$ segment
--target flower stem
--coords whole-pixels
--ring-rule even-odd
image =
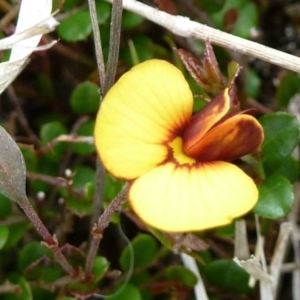
[[[92,229],[92,240],[87,258],[86,263],[85,272],[87,278],[91,276],[92,267],[94,259],[97,254],[98,249],[103,235],[104,229],[109,225],[111,216],[116,212],[120,210],[121,207],[127,198],[128,186],[127,182],[123,187],[123,188],[118,195],[114,198],[106,209],[100,217],[97,224],[95,223]]]
[[[17,202],[27,216],[29,218],[36,229],[42,237],[46,246],[52,250],[56,259],[61,265],[65,270],[66,272],[72,276],[76,276],[76,272],[75,270],[68,262],[66,258],[59,247],[58,246],[58,242],[55,236],[52,236],[49,232],[36,213],[28,200],[29,199],[21,199],[23,200]]]
[[[95,49],[100,80],[101,89],[100,102],[115,81],[115,77],[118,61],[122,18],[123,2],[122,0],[115,0],[112,4],[112,17],[110,29],[110,36],[108,60],[107,64],[107,68],[105,71],[105,67],[102,49],[100,32],[97,20],[97,16],[95,0],[89,0],[89,6],[95,43]],[[96,169],[96,187],[94,201],[94,213],[91,219],[94,224],[92,228],[92,238],[86,262],[86,277],[90,277],[94,259],[96,256],[104,230],[109,224],[111,215],[118,210],[126,199],[126,190],[123,195],[122,192],[116,197],[101,216],[97,225],[96,220],[100,214],[102,207],[104,190],[105,170],[103,165],[98,156],[97,158]],[[121,202],[118,196],[121,195]],[[99,221],[103,219],[105,221]]]

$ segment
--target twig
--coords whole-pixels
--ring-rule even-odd
[[[102,48],[100,31],[97,18],[96,7],[95,0],[89,0],[89,6],[91,21],[93,30],[95,49],[96,59],[97,61],[98,71],[100,79],[100,84],[103,90],[104,85],[105,81],[105,67]],[[103,92],[102,90],[101,95]]]
[[[244,260],[249,258],[250,254],[249,250],[247,234],[246,223],[244,219],[240,219],[242,220],[237,220],[235,223],[235,230],[234,249],[234,257],[236,257],[241,260],[241,259]]]
[[[170,15],[164,12],[144,4],[135,0],[124,0],[123,6],[124,8],[142,16],[167,29],[176,35],[188,38],[193,38],[203,40],[209,39],[212,43],[239,53],[242,54],[251,56],[292,71],[300,73],[300,58],[259,44],[221,31],[191,20],[187,17]],[[109,2],[113,0],[105,0]]]
[[[83,189],[74,189],[72,186],[72,182],[69,180],[65,178],[61,177],[55,177],[44,174],[41,174],[27,171],[26,174],[27,178],[32,181],[39,180],[47,183],[53,186],[57,187],[61,187],[66,189],[73,194],[80,198],[84,198],[85,197],[85,193]]]
[[[103,57],[99,27],[98,28],[96,9],[94,0],[89,0],[90,11],[93,27],[96,54],[98,65],[101,88],[102,98],[110,88],[114,82],[118,59],[121,26],[122,10],[122,0],[115,0],[112,7],[112,21],[110,29],[110,43],[108,63],[106,74],[105,73]],[[105,169],[98,156],[97,158],[96,165],[96,186],[93,206],[94,212],[91,220],[93,225],[92,234],[92,238],[86,262],[86,277],[90,277],[94,258],[95,258],[101,241],[104,228],[108,226],[110,219],[110,214],[107,223],[103,228],[101,221],[111,212],[106,210],[99,219],[98,224],[94,224],[98,218],[102,210],[104,190],[105,173]],[[119,204],[118,195],[111,204],[116,202],[117,206],[115,211],[121,207],[123,200]],[[126,197],[121,191],[120,195],[121,199]],[[111,207],[110,205],[107,209]]]
[[[299,232],[298,219],[300,208],[300,186],[299,182],[294,183],[295,197],[295,201],[292,210],[289,215],[288,218],[290,222],[291,222],[293,227],[291,236],[294,255],[294,264],[300,266],[300,249]],[[292,295],[294,300],[300,300],[300,291],[299,287],[300,277],[300,270],[299,268],[295,268],[292,275]]]
[[[274,299],[277,299],[277,295],[279,287],[279,281],[281,273],[281,268],[283,264],[284,259],[290,243],[290,236],[292,229],[292,224],[290,223],[284,222],[286,223],[282,223],[280,227],[280,231],[278,236],[269,269],[270,270],[270,274],[273,278],[272,283],[272,287],[273,295]]]
[[[18,119],[22,127],[30,138],[33,140],[36,145],[39,145],[39,138],[38,138],[30,127],[26,117],[23,111],[21,106],[20,101],[15,92],[13,87],[11,86],[10,85],[7,89],[8,94],[10,99],[14,105],[17,113]]]
[[[10,7],[10,4],[7,3],[7,5],[9,5],[10,8],[7,12],[4,17],[1,18],[0,24],[0,28],[1,30],[5,30],[9,23],[15,18],[18,13],[20,8],[20,4],[18,4],[12,7]],[[2,3],[3,5],[3,1],[0,2],[0,4],[1,2],[0,7]]]
[[[57,243],[56,237],[51,235],[38,216],[27,199],[23,199],[22,201],[18,201],[19,205],[27,216],[29,218],[36,229],[42,237],[46,246],[50,248],[53,252],[55,257],[57,260],[65,270],[66,272],[72,276],[76,276],[76,272],[75,270],[68,262],[66,258],[63,254],[61,250],[58,246],[58,241]]]
[[[110,36],[109,49],[109,54],[108,58],[106,74],[104,86],[104,91],[104,96],[110,88],[114,84],[115,77],[118,61],[119,53],[120,39],[121,31],[122,11],[123,9],[122,0],[114,0],[112,7],[112,16]]]
[[[80,136],[72,135],[62,134],[48,143],[44,146],[36,150],[36,154],[39,155],[43,155],[53,150],[53,146],[54,148],[58,143],[62,142],[75,143],[81,143],[94,144],[94,140],[93,136]]]
[[[203,281],[200,274],[198,267],[194,258],[185,253],[181,253],[181,258],[186,268],[187,268],[194,273],[194,274],[197,278],[197,282],[194,288],[196,299],[197,300],[208,300],[208,298]]]
[[[263,248],[264,240],[260,232],[260,226],[259,219],[258,215],[255,214],[255,221],[257,237],[257,246],[259,255],[259,259],[261,263],[263,272],[268,275],[267,265],[264,250]],[[273,300],[271,281],[264,280],[260,279],[260,294],[261,300]]]
[[[93,200],[93,214],[91,218],[92,230],[92,239],[90,244],[87,258],[86,263],[86,277],[90,277],[93,262],[97,252],[99,243],[97,243],[97,237],[93,233],[94,224],[99,217],[101,213],[103,204],[104,188],[105,176],[105,169],[103,165],[98,156],[97,155],[96,161],[95,192]],[[95,51],[100,81],[100,94],[99,103],[101,103],[101,100],[104,95],[104,88],[106,80],[106,74],[102,48],[100,30],[98,25],[96,7],[95,0],[89,0],[89,7],[92,24],[93,33],[94,37]]]
[[[104,212],[100,217],[97,224],[94,224],[93,230],[92,231],[93,237],[92,241],[87,258],[85,270],[87,278],[91,275],[92,265],[98,249],[102,238],[103,236],[104,229],[109,225],[111,217],[115,212],[119,211],[119,210],[123,204],[127,199],[128,185],[128,183],[126,183],[121,191],[111,202]]]
[[[100,216],[103,209],[103,198],[105,186],[105,169],[102,163],[98,157],[97,156],[96,163],[96,174],[95,191],[95,195],[93,201],[93,214],[91,218],[91,225],[94,226],[94,224],[98,221],[99,217]]]
[[[14,284],[10,282],[8,280],[6,281],[0,285],[0,294],[3,294],[12,293],[16,295],[20,295],[22,292],[22,287],[21,289],[20,285]]]

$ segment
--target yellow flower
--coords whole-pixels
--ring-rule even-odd
[[[150,60],[138,65],[122,76],[106,95],[97,116],[95,131],[95,143],[102,162],[109,172],[118,178],[131,182],[128,197],[131,205],[136,214],[146,223],[161,230],[173,232],[183,232],[206,229],[231,223],[232,219],[248,212],[255,204],[258,198],[258,191],[252,179],[236,166],[228,162],[256,150],[263,141],[263,130],[254,117],[240,113],[229,113],[230,101],[227,88],[203,109],[192,117],[193,96],[185,79],[178,69],[165,61],[157,60]]]

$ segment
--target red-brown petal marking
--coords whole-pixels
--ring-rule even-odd
[[[215,124],[225,116],[228,111],[230,107],[230,100],[228,92],[228,89],[224,89],[217,97],[215,97],[212,101],[208,103],[206,107],[197,113],[192,117],[190,122],[187,126],[184,132],[183,139],[183,151],[186,155],[190,156],[189,152],[194,153],[194,147],[198,148],[197,144],[198,144],[203,137]]]
[[[254,117],[247,115],[236,115],[210,130],[196,146],[191,149],[193,150],[186,154],[202,162],[209,161],[229,161],[236,159],[252,152],[258,148],[258,147],[263,141],[264,136],[262,127]]]

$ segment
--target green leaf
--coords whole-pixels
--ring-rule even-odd
[[[297,93],[299,92],[300,86],[300,79],[298,75],[299,74],[291,73],[287,73],[282,79],[276,91],[276,100],[279,105],[283,107],[287,107],[291,98]]]
[[[63,20],[58,27],[58,33],[60,37],[64,40],[69,42],[73,42],[83,40],[87,38],[91,33],[92,29],[89,12],[88,9],[82,9],[77,11],[67,19]]]
[[[281,175],[285,177],[292,183],[296,181],[299,175],[299,165],[297,160],[292,156],[287,156],[289,157],[284,158],[277,163],[274,163],[267,160],[263,161],[263,166],[265,173],[266,177],[268,177],[274,174],[276,174]]]
[[[263,217],[272,219],[281,218],[287,215],[287,213],[291,210],[294,200],[293,186],[291,184],[287,179],[279,175],[272,175],[262,184],[258,186],[259,194],[259,198],[257,203],[253,209],[253,212]]]
[[[145,270],[145,271],[134,273],[131,275],[130,279],[130,283],[135,284],[133,285],[139,286],[145,284],[146,284],[150,281],[152,276],[149,271]]]
[[[16,223],[7,225],[7,226],[9,229],[9,236],[7,241],[5,245],[4,244],[4,249],[9,249],[16,245],[15,244],[19,242],[20,239],[24,236],[24,232],[26,231],[32,226],[30,222],[29,221],[25,221],[25,222]]]
[[[20,149],[24,158],[26,166],[27,171],[35,171],[37,164],[37,157],[35,153],[35,149],[32,147],[23,147]]]
[[[89,182],[85,184],[84,189],[85,195],[88,200],[92,200],[94,196],[95,192],[95,183],[93,182]]]
[[[20,251],[18,257],[18,266],[21,271],[24,271],[25,268],[39,259],[44,256],[51,256],[51,252],[50,249],[44,246],[39,242],[32,242],[30,243],[25,245]]]
[[[0,193],[4,195],[13,201],[19,202],[20,201],[27,201],[26,190],[26,175],[25,164],[23,156],[19,148],[15,142],[12,138],[3,127],[0,126]]]
[[[7,241],[8,239],[9,234],[9,230],[7,226],[1,225],[0,228],[0,250],[1,250]]]
[[[186,268],[182,266],[178,265],[179,266],[171,266],[167,268],[166,268],[164,272],[167,279],[172,280],[178,280],[183,284],[186,286],[191,287],[195,286],[197,282],[197,278],[195,274],[193,272]]]
[[[87,215],[91,215],[93,211],[93,201],[90,199],[83,199],[73,196],[69,196],[68,198],[67,196],[66,202],[68,209],[81,218]]]
[[[51,300],[55,299],[55,295],[54,293],[42,288],[37,287],[32,289],[33,299]],[[62,300],[61,298],[60,300]],[[70,300],[72,300],[71,298]]]
[[[249,275],[245,270],[239,267],[236,263],[231,260],[221,259],[223,260],[217,260],[205,266],[204,271],[207,278],[211,283],[215,285],[223,288],[231,292],[238,293],[249,293],[250,289],[248,286]]]
[[[106,23],[110,17],[111,5],[103,1],[96,1],[96,8],[98,24],[100,25]]]
[[[42,127],[40,133],[41,140],[43,145],[45,145],[53,140],[59,136],[67,133],[67,131],[65,127],[61,122],[57,121],[53,121],[45,124]]]
[[[115,198],[122,188],[122,186],[125,184],[109,174],[107,172],[105,175],[105,191],[104,196],[106,200],[111,200]]]
[[[132,29],[136,27],[141,24],[144,20],[144,17],[141,16],[132,12],[125,10],[122,17],[122,29],[125,30]]]
[[[123,287],[123,286],[119,289],[119,293],[117,289],[115,293],[115,295],[108,295],[110,300],[142,300],[142,297],[139,288],[131,284],[127,284],[127,285]]]
[[[263,160],[268,160],[269,162],[278,163],[284,158],[290,155],[298,143],[299,141],[299,124],[296,118],[286,113],[280,112],[276,112],[278,113],[269,114],[262,117],[259,120],[264,129],[265,137],[262,147]]]
[[[254,3],[248,2],[247,4],[241,7],[238,11],[239,15],[234,27],[232,34],[245,38],[249,38],[251,34],[250,33],[251,29],[256,28],[257,28],[258,24],[258,11],[256,6]]]
[[[246,82],[245,87],[247,95],[253,98],[257,98],[260,92],[261,84],[261,80],[259,76],[257,74],[252,68],[248,68],[246,76]]]
[[[78,85],[71,95],[70,103],[73,110],[75,112],[79,114],[84,114],[95,113],[98,111],[100,100],[99,87],[95,84],[91,82],[86,81]]]
[[[94,281],[97,282],[104,276],[108,269],[109,265],[109,264],[106,258],[101,256],[97,256],[94,261],[92,269],[92,273],[93,273],[95,277]]]
[[[41,127],[40,134],[41,140],[43,145],[45,145],[52,141],[59,136],[67,133],[67,129],[65,127],[61,122],[57,121],[53,121],[45,124]],[[47,152],[47,158],[55,162],[60,160],[66,149],[66,144],[61,142],[58,142],[48,154]]]
[[[59,165],[59,161],[55,162],[53,162],[53,158],[52,160],[51,156],[49,160],[49,156],[43,156],[38,159],[37,163],[36,172],[38,173],[47,175],[52,176],[58,176]],[[30,181],[30,185],[34,190],[35,192],[39,192],[41,191],[45,192],[49,191],[50,187],[51,187],[49,183],[40,180],[36,180],[34,181]],[[53,155],[52,152],[51,155]]]
[[[5,196],[1,194],[0,195],[0,218],[4,218],[9,216],[11,214],[12,208],[12,203],[10,199]]]
[[[245,38],[250,38],[250,32],[252,28],[256,28],[258,25],[258,10],[255,4],[247,0],[238,0],[240,1],[232,0],[226,0],[225,4],[222,9],[211,15],[211,17],[215,24],[219,29],[225,30],[226,22],[224,22],[226,15],[228,11],[233,10],[237,12],[237,18],[233,24],[229,24],[233,27],[232,34]]]
[[[86,184],[90,182],[94,182],[95,178],[95,170],[89,167],[85,166],[80,166],[76,171],[73,180],[73,187],[78,189],[83,188],[84,188]]]
[[[72,148],[74,152],[80,155],[87,155],[93,153],[95,150],[95,146],[86,142],[80,142],[78,143],[74,143],[72,144]],[[78,136],[93,136],[94,132],[95,121],[93,120],[92,120],[82,124],[82,125],[78,130],[77,132]]]
[[[208,14],[214,13],[218,11],[223,7],[225,0],[198,0],[197,2],[199,3],[201,7],[205,12],[210,13]]]
[[[75,6],[83,2],[83,0],[65,0],[64,3],[64,8],[66,9],[70,9]]]
[[[139,36],[135,36],[132,40],[132,44],[134,47],[139,62],[145,61],[154,57],[154,45],[151,39],[145,35],[137,35]],[[135,60],[129,48],[127,50],[122,53],[121,54],[127,62],[131,65],[135,65]]]
[[[66,197],[66,203],[69,209],[73,211],[76,215],[82,216],[92,213],[93,198],[89,196],[93,195],[94,189],[95,172],[92,168],[84,166],[80,166],[76,171],[73,180],[73,187],[76,189],[84,189],[86,197],[80,198],[72,195],[70,196],[63,195],[65,194],[65,190],[62,191],[63,196]]]
[[[60,264],[49,257],[52,256],[52,252],[48,248],[42,249],[36,245],[32,246],[30,243],[30,247],[25,249],[26,250],[21,249],[22,255],[21,259],[18,256],[18,262],[20,271],[26,275],[27,280],[39,280],[47,282],[52,282],[56,280],[62,276],[65,272]]]
[[[130,269],[131,264],[133,263],[135,268],[145,266],[152,262],[157,255],[158,247],[156,240],[150,235],[146,234],[139,234],[132,240],[131,244],[132,248],[128,246],[124,249],[120,257],[120,264],[122,269],[126,271]],[[133,262],[131,256],[132,252],[133,249]]]
[[[21,277],[19,280],[19,284],[22,289],[22,300],[33,300],[32,294],[30,286],[24,277]]]

